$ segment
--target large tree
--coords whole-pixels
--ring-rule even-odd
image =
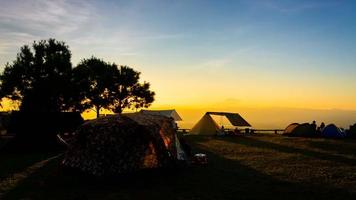
[[[90,108],[94,108],[98,117],[101,108],[105,108],[117,113],[121,113],[126,108],[136,109],[149,106],[154,100],[154,92],[150,91],[150,84],[146,82],[139,83],[140,73],[127,66],[118,66],[93,57],[89,59],[83,59],[76,68],[72,69],[71,58],[71,53],[68,46],[63,42],[56,41],[54,38],[33,43],[31,47],[27,45],[23,46],[17,56],[16,60],[6,66],[3,72],[0,76],[0,99],[7,98],[20,103],[20,110],[30,112],[49,112],[72,111],[83,111]]]
[[[121,113],[125,108],[132,109],[136,109],[145,107],[145,108],[149,107],[154,100],[155,93],[150,90],[150,84],[146,82],[141,84],[139,81],[140,77],[140,73],[131,68],[127,66],[120,66],[116,72],[115,79],[115,83],[111,89],[113,91],[112,100],[113,100],[110,108],[113,112],[117,113]]]
[[[76,106],[77,109],[83,111],[87,109],[93,108],[96,112],[98,118],[101,108],[108,108],[112,101],[112,96],[109,88],[115,81],[114,77],[117,66],[113,64],[112,65],[94,57],[88,59],[83,59],[73,70],[73,76],[72,81],[77,89],[77,93],[79,94],[80,98],[80,102]]]
[[[15,61],[10,64],[8,63],[0,77],[0,91],[1,99],[5,97],[9,99],[21,102],[20,106],[20,110],[24,111],[49,112],[55,112],[68,110],[72,108],[73,101],[79,98],[74,98],[75,94],[71,88],[71,74],[72,70],[71,57],[71,53],[68,46],[63,42],[57,41],[53,38],[48,40],[42,40],[38,42],[33,42],[32,47],[26,45],[21,48]]]
[[[76,84],[74,88],[80,88],[77,92],[81,99],[80,104],[77,104],[76,108],[82,110],[90,108],[94,108],[98,118],[100,113],[100,109],[103,108],[110,110],[116,113],[121,113],[126,108],[137,108],[148,107],[154,100],[155,93],[151,91],[149,83],[139,83],[140,73],[127,66],[121,66],[119,67],[115,64],[111,64],[94,57],[87,59],[83,59],[73,71],[73,83]]]

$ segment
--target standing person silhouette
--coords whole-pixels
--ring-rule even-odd
[[[325,127],[325,123],[323,121],[320,125],[320,130],[322,131]]]
[[[314,120],[311,125],[311,126],[313,130],[314,135],[315,134],[317,130],[317,128],[316,121]]]

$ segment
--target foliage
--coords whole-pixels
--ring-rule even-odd
[[[82,110],[88,109],[94,107],[99,115],[100,108],[107,108],[112,100],[111,98],[112,96],[109,92],[108,88],[114,81],[114,76],[116,65],[111,65],[99,59],[93,57],[89,59],[84,59],[79,63],[77,67],[73,69],[73,74],[72,81],[74,84],[80,101],[77,101],[76,108],[78,110]]]
[[[97,58],[92,57],[88,59],[83,59],[73,71],[73,81],[77,86],[74,88],[79,88],[78,92],[81,99],[81,103],[77,105],[77,109],[82,110],[94,107],[98,117],[101,108],[108,109],[116,113],[121,113],[124,108],[135,108],[148,107],[154,100],[154,92],[150,91],[150,84],[145,82],[144,84],[139,83],[140,73],[127,66],[121,66],[119,67],[115,64],[111,64]]]
[[[94,107],[98,117],[101,108],[105,108],[117,113],[121,113],[125,108],[130,109],[136,109],[150,106],[154,99],[155,92],[150,91],[150,84],[146,82],[139,83],[140,73],[127,66],[122,66],[118,67],[115,63],[111,64],[94,57],[87,59],[83,59],[73,70],[71,62],[71,53],[68,46],[63,42],[56,41],[55,39],[50,39],[37,42],[33,42],[32,46],[24,45],[20,50],[15,61],[11,64],[7,64],[3,72],[0,76],[0,99],[9,99],[14,102],[19,102],[21,111],[32,112],[47,112],[82,111]]]
[[[1,81],[0,93],[2,98],[5,97],[15,101],[21,101],[20,110],[25,111],[47,111],[54,112],[68,110],[71,108],[73,98],[76,94],[70,89],[71,69],[72,71],[71,58],[71,53],[67,45],[63,42],[56,41],[55,39],[50,39],[32,43],[32,49],[28,45],[22,46],[15,61],[11,64],[8,63],[0,77]]]
[[[117,72],[116,79],[113,90],[114,92],[113,104],[110,107],[111,110],[116,113],[120,113],[126,108],[132,109],[136,109],[144,107],[149,107],[154,100],[155,93],[150,90],[150,84],[146,82],[142,84],[138,82],[140,77],[140,73],[131,68],[127,66],[120,66]]]

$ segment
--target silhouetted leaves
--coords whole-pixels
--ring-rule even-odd
[[[6,97],[13,100],[19,100],[22,102],[19,110],[26,111],[48,111],[53,112],[62,111],[70,109],[72,98],[74,94],[70,89],[70,83],[72,66],[70,61],[71,57],[71,53],[67,45],[63,42],[59,42],[54,39],[50,39],[32,43],[32,49],[28,45],[23,46],[17,56],[16,60],[11,64],[7,64],[1,76],[1,97]]]
[[[146,82],[142,84],[138,82],[140,77],[140,73],[131,68],[127,66],[120,66],[117,72],[116,81],[114,85],[113,100],[113,104],[109,106],[111,110],[116,113],[121,113],[125,108],[138,109],[136,108],[148,107],[154,101],[154,97],[155,93],[150,90],[150,84]]]
[[[115,64],[111,64],[92,56],[90,59],[83,59],[73,71],[73,81],[76,85],[76,88],[79,88],[78,93],[81,99],[80,103],[77,107],[77,109],[85,109],[94,107],[98,117],[101,108],[108,109],[116,113],[121,113],[124,108],[135,108],[148,107],[153,102],[154,92],[149,90],[150,86],[149,83],[139,83],[140,73],[127,66],[121,66],[119,67]]]
[[[71,58],[71,53],[68,46],[63,42],[56,41],[55,39],[50,39],[32,43],[32,47],[25,45],[21,48],[15,61],[11,64],[7,64],[3,72],[0,77],[0,99],[5,98],[21,102],[20,110],[28,112],[49,112],[72,111],[82,111],[94,107],[99,117],[100,108],[105,108],[117,113],[121,113],[125,108],[132,109],[137,109],[143,107],[148,107],[154,100],[154,92],[150,91],[150,83],[139,83],[140,73],[127,66],[122,66],[118,67],[115,63],[111,64],[97,58],[93,57],[81,61],[76,68],[72,69]]]

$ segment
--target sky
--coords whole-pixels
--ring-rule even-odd
[[[14,60],[20,47],[35,40],[53,38],[67,42],[72,52],[72,62],[74,67],[81,59],[94,55],[107,61],[130,66],[142,72],[141,79],[150,82],[156,94],[156,100],[152,107],[155,109],[176,108],[186,120],[182,126],[189,127],[197,121],[205,111],[222,111],[239,112],[253,125],[260,127],[285,127],[289,122],[313,120],[332,122],[344,127],[356,121],[356,1],[346,0],[228,0],[224,1],[202,0],[118,0],[114,1],[106,0],[99,1],[85,0],[0,0],[0,70],[9,62]]]

